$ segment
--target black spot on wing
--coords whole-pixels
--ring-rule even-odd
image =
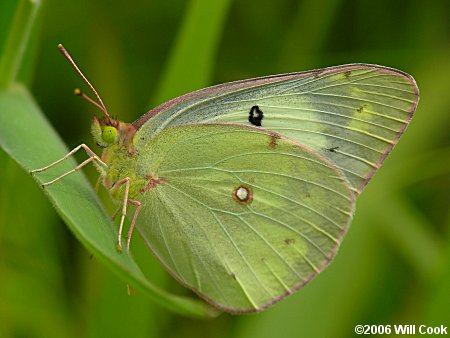
[[[284,240],[284,243],[287,245],[295,244],[295,239],[291,238],[288,238]]]
[[[326,149],[331,152],[336,152],[337,149],[338,151],[339,147],[337,146],[333,147]]]
[[[364,104],[362,105],[358,108],[355,110],[359,113],[362,113],[367,106],[368,105]]]
[[[249,122],[255,126],[262,126],[262,124],[261,124],[263,117],[264,119],[263,113],[259,108],[258,106],[253,106],[250,111],[249,116]]]

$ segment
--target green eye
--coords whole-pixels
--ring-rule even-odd
[[[105,126],[102,131],[102,137],[103,141],[109,144],[110,144],[114,143],[117,137],[117,129],[111,126]]]

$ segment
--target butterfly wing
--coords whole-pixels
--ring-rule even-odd
[[[143,144],[147,143],[148,139],[165,128],[179,124],[213,122],[243,123],[250,125],[261,125],[262,128],[274,131],[311,148],[333,161],[346,177],[355,193],[359,194],[396,143],[408,124],[417,105],[419,97],[418,89],[414,80],[410,75],[397,70],[375,65],[353,64],[307,72],[287,74],[228,83],[196,91],[174,99],[152,110],[133,124],[139,128],[137,142]]]
[[[145,242],[174,277],[212,303],[230,312],[249,312],[258,311],[288,295],[309,281],[326,266],[334,255],[351,219],[353,211],[353,195],[345,178],[333,164],[315,152],[277,134],[257,128],[230,124],[199,124],[166,128],[141,149],[137,164],[138,175],[154,177],[156,183],[139,197],[143,206],[137,227]]]

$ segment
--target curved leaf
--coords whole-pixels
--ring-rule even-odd
[[[84,175],[79,171],[54,184],[45,188],[44,191],[60,215],[78,239],[99,259],[126,281],[141,289],[156,302],[173,311],[186,315],[196,317],[209,317],[217,315],[217,311],[206,304],[197,300],[176,296],[157,288],[148,281],[130,255],[124,253],[120,255],[116,250],[115,245],[117,233],[110,219],[95,194]],[[16,84],[8,91],[0,91],[0,146],[27,171],[41,167],[62,157],[68,152],[62,141],[47,121],[26,89]],[[37,182],[41,184],[54,178],[76,166],[75,161],[70,158],[57,166],[36,176]]]

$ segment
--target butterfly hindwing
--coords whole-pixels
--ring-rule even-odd
[[[333,164],[318,154],[277,134],[254,127],[228,124],[200,124],[180,126],[165,129],[143,147],[137,164],[140,174],[155,178],[156,183],[139,197],[143,205],[138,228],[145,241],[160,260],[177,279],[214,304],[231,312],[243,312],[258,311],[298,289],[325,267],[334,255],[351,219],[353,208],[353,195],[345,178]]]

